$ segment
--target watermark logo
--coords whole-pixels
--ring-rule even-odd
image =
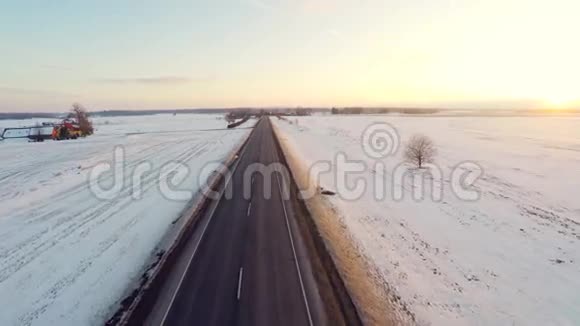
[[[435,162],[423,164],[417,167],[404,160],[400,154],[402,147],[409,145],[403,143],[398,130],[390,124],[382,122],[371,124],[362,131],[359,140],[363,155],[358,157],[352,152],[335,152],[331,159],[314,161],[308,169],[308,175],[312,180],[305,189],[299,189],[301,198],[309,199],[320,194],[318,185],[325,184],[328,192],[345,201],[356,201],[364,198],[379,201],[389,200],[396,202],[411,199],[418,202],[429,200],[435,202],[441,202],[447,194],[451,194],[463,201],[476,201],[481,197],[477,182],[484,173],[483,168],[475,162],[469,161],[459,162],[453,166],[444,169]],[[89,188],[95,196],[102,200],[110,200],[129,195],[135,200],[143,200],[145,192],[153,190],[159,191],[165,199],[176,201],[190,201],[197,192],[208,198],[216,200],[224,196],[227,200],[239,195],[248,200],[257,194],[269,200],[278,190],[284,199],[290,198],[291,173],[284,164],[279,163],[265,164],[256,161],[239,167],[241,157],[233,166],[244,170],[234,172],[242,177],[235,177],[232,167],[216,162],[207,163],[198,171],[192,171],[186,162],[170,161],[156,168],[149,161],[137,162],[128,162],[124,148],[119,146],[113,150],[112,160],[99,163],[89,171]],[[221,178],[224,186],[215,189],[214,183]]]
[[[361,140],[362,149],[367,156],[374,159],[383,159],[389,156],[396,154],[399,149],[400,143],[400,137],[398,131],[392,125],[382,122],[380,123],[374,123],[366,128],[362,133]]]

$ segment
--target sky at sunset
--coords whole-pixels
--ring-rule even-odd
[[[75,101],[93,109],[142,109],[255,106],[401,106],[487,108],[580,108],[580,1],[576,0],[293,0],[133,1],[12,1],[0,0],[0,111],[64,111]]]

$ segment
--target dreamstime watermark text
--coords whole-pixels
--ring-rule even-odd
[[[400,158],[401,149],[404,145],[396,128],[388,123],[374,123],[365,128],[360,136],[360,152],[335,152],[331,159],[314,161],[308,168],[308,186],[298,190],[301,198],[308,199],[321,194],[322,190],[345,201],[355,201],[363,199],[402,201],[408,199],[418,202],[428,200],[440,203],[449,193],[462,201],[476,201],[481,197],[477,183],[485,171],[474,161],[464,161],[443,168],[435,162],[422,164],[419,169]],[[89,172],[88,180],[90,190],[98,199],[107,200],[130,196],[133,200],[142,200],[150,191],[158,191],[164,198],[174,201],[189,201],[197,194],[216,200],[222,197],[229,199],[240,196],[247,200],[257,195],[269,200],[275,193],[286,199],[290,198],[292,173],[280,162],[268,164],[244,161],[244,157],[237,157],[230,166],[212,161],[196,171],[192,171],[190,162],[169,161],[155,168],[153,162],[145,161],[136,162],[128,159],[124,147],[116,146],[110,160],[97,163]]]

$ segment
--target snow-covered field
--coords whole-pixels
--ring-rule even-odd
[[[131,283],[139,278],[157,244],[186,205],[187,201],[172,201],[162,196],[158,185],[159,167],[170,161],[184,163],[190,170],[186,180],[179,185],[180,189],[197,190],[202,168],[208,162],[224,160],[232,150],[238,146],[248,133],[250,129],[212,130],[226,127],[226,123],[216,115],[154,115],[156,116],[100,118],[95,119],[96,134],[84,139],[57,142],[29,143],[23,140],[6,140],[0,143],[0,325],[101,325],[111,314]],[[113,200],[99,200],[88,188],[88,172],[98,163],[112,161],[115,145],[125,149],[124,188]],[[131,169],[143,162],[150,162],[154,169],[143,177],[142,199],[134,200],[131,194]],[[31,125],[31,120],[14,121],[0,121],[0,127]],[[106,173],[101,181],[106,185],[111,182],[112,175]],[[250,126],[251,121],[242,127]]]
[[[369,168],[358,175],[371,184],[378,174],[384,181],[387,191],[386,199],[376,201],[374,191],[368,191],[358,200],[343,200],[339,194],[325,197],[340,214],[340,222],[344,223],[364,255],[377,269],[381,277],[415,316],[419,324],[448,325],[580,325],[580,203],[578,191],[580,179],[580,118],[518,117],[436,117],[430,118],[375,116],[312,116],[283,120],[272,119],[287,142],[308,166],[320,161],[334,162],[335,155],[342,151],[349,160],[363,160]],[[435,184],[443,189],[442,201],[434,201],[428,196],[422,200],[412,200],[412,177],[399,182],[392,173],[402,161],[402,147],[394,156],[381,160],[387,168],[383,171],[373,171],[376,161],[365,154],[361,146],[361,134],[372,122],[388,122],[397,129],[403,143],[414,133],[421,133],[433,138],[438,150],[435,163],[443,172],[442,182]],[[480,198],[475,201],[460,200],[450,189],[450,176],[454,166],[465,161],[473,161],[483,168],[484,173],[471,189],[480,191]],[[335,173],[320,174],[320,186],[337,191]],[[398,202],[392,198],[391,187],[403,189],[404,199]],[[344,167],[333,163],[333,172]]]

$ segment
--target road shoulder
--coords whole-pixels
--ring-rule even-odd
[[[344,310],[349,299],[356,308],[356,312],[364,324],[373,325],[390,325],[413,324],[404,320],[405,314],[399,312],[389,296],[384,284],[380,284],[374,268],[366,261],[341,223],[336,211],[332,207],[320,194],[300,202],[305,206],[300,209],[305,217],[299,219],[302,223],[302,234],[306,233],[315,234],[311,239],[311,244],[322,258],[317,267],[331,276],[328,284],[343,301],[338,309]],[[294,182],[293,191],[297,192],[300,189],[319,189],[309,177],[307,168],[298,158],[293,147],[273,123],[272,125],[276,138],[287,165],[290,169]]]

